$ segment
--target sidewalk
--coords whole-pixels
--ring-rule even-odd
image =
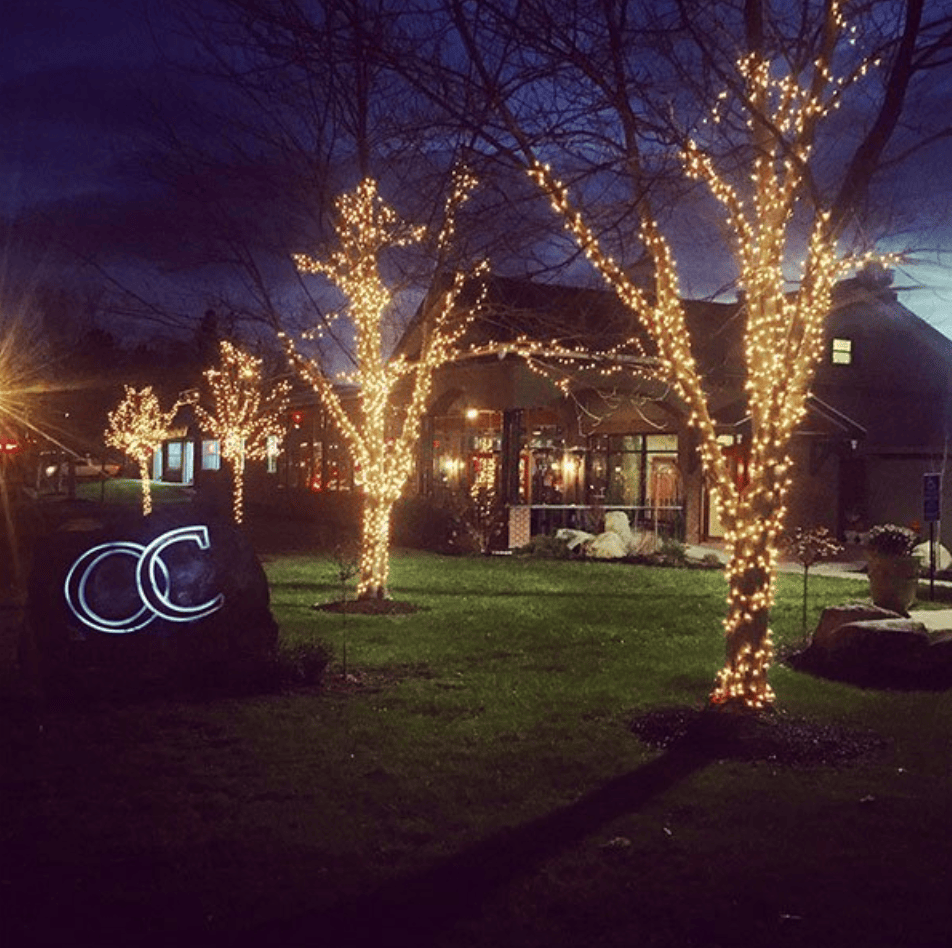
[[[921,604],[928,601],[923,594],[923,583],[928,584],[929,579],[927,571],[925,576],[920,576],[920,589],[919,608],[913,607],[910,611],[910,618],[921,623],[930,631],[952,631],[952,608],[922,608]],[[866,560],[848,559],[840,561],[822,561],[810,567],[810,575],[856,579],[866,579]],[[778,565],[781,572],[802,573],[803,567],[798,562],[785,560]],[[935,587],[947,593],[952,589],[952,581],[936,579]]]
[[[849,550],[844,559],[821,561],[810,567],[810,575],[850,579],[866,579],[866,559],[858,556],[858,551]],[[952,608],[922,608],[921,604],[928,601],[927,592],[923,593],[923,583],[928,584],[929,579],[927,574],[920,577],[920,607],[910,610],[910,617],[916,621],[920,622],[930,631],[952,631]],[[803,566],[795,560],[783,559],[778,565],[779,572],[802,574]],[[937,590],[941,589],[947,596],[952,590],[952,581],[936,579],[934,584]],[[712,544],[704,544],[713,551],[723,556],[723,547]]]

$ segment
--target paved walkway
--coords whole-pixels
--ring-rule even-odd
[[[835,562],[820,562],[810,568],[810,574],[851,579],[866,579],[866,560]],[[952,608],[923,608],[923,603],[921,598],[918,607],[910,610],[910,617],[926,626],[931,631],[952,631]],[[802,567],[798,562],[784,562],[779,565],[782,572],[802,572]],[[935,586],[945,591],[952,590],[952,582],[936,579]],[[928,575],[923,578],[928,582]],[[922,588],[920,579],[920,593]]]
[[[849,579],[866,579],[866,559],[849,559],[841,561],[822,561],[810,567],[810,575],[834,577]],[[924,608],[921,598],[917,608],[910,609],[910,616],[931,631],[952,631],[952,608]],[[780,572],[802,573],[803,566],[795,561],[785,560],[780,562],[779,567]],[[946,591],[952,590],[952,582],[945,580],[936,580],[935,586]],[[928,575],[923,578],[928,582]],[[715,551],[720,548],[712,547]]]

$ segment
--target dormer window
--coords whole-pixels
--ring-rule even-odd
[[[831,362],[835,365],[848,365],[852,364],[853,358],[853,342],[851,338],[838,337],[832,339],[831,352]]]

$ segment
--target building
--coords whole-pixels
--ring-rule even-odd
[[[437,498],[490,483],[509,510],[509,544],[565,526],[596,530],[604,509],[624,509],[639,528],[695,543],[723,536],[685,413],[664,385],[638,374],[637,358],[617,372],[571,366],[549,375],[505,347],[520,340],[558,340],[564,345],[606,352],[637,333],[627,310],[607,291],[495,277],[466,339],[472,347],[495,342],[495,351],[438,369],[423,426],[413,492]],[[825,357],[818,368],[806,416],[790,445],[795,467],[787,521],[789,526],[825,526],[842,538],[881,522],[922,523],[922,475],[943,470],[952,422],[952,342],[899,303],[888,274],[872,270],[840,284],[828,322]],[[686,314],[721,442],[739,484],[745,481],[750,432],[744,392],[742,341],[745,313],[741,300],[730,303],[686,301]],[[348,452],[311,391],[299,390],[292,397],[283,451],[262,472],[273,490],[353,491],[356,476]],[[192,427],[179,432],[156,457],[156,478],[187,482],[219,467],[215,443]],[[412,357],[419,333],[417,323],[406,332],[400,349]],[[944,542],[952,547],[952,521]]]
[[[695,543],[723,536],[683,409],[664,387],[627,371],[608,378],[595,371],[574,372],[554,379],[534,370],[524,358],[500,353],[444,367],[437,376],[421,452],[417,490],[426,494],[470,488],[480,477],[491,477],[515,516],[510,518],[510,543],[561,526],[595,527],[601,510],[624,508],[633,524]],[[806,417],[790,445],[795,467],[787,522],[789,526],[825,526],[841,537],[865,530],[877,522],[922,523],[924,473],[943,471],[952,421],[952,342],[899,303],[888,274],[871,270],[839,285],[827,324],[826,354],[816,373]],[[503,344],[520,336],[545,340],[551,336],[605,350],[633,331],[628,313],[609,292],[494,278],[488,293],[487,315],[473,331],[475,344],[492,337]],[[720,441],[740,485],[745,481],[750,432],[743,386],[742,338],[745,314],[742,300],[732,303],[686,302],[695,357],[705,378]]]

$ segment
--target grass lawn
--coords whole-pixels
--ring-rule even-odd
[[[812,678],[778,665],[772,679],[785,714],[879,733],[885,746],[850,763],[801,766],[658,750],[632,735],[630,723],[642,711],[703,703],[720,662],[724,581],[720,573],[504,557],[454,558],[397,552],[391,591],[420,608],[411,615],[363,616],[314,611],[311,604],[337,596],[332,560],[313,554],[265,556],[283,649],[328,646],[336,657],[328,686],[238,699],[45,709],[35,736],[23,708],[7,707],[0,805],[0,939],[5,945],[48,944],[535,946],[915,946],[952,944],[951,693],[866,691]],[[800,638],[801,578],[784,576],[773,626],[780,645]],[[826,605],[865,595],[865,582],[811,577],[811,620]],[[350,680],[339,676],[345,640]]]

